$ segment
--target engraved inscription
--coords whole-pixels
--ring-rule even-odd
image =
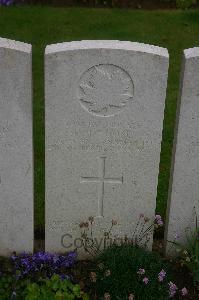
[[[131,78],[127,72],[121,68],[117,66],[109,64],[99,64],[101,65],[96,65],[84,72],[80,79],[78,93],[78,97],[81,104],[87,111],[95,115],[104,117],[108,116],[112,116],[120,112],[127,104],[133,97],[134,88],[133,83]]]
[[[83,183],[99,183],[98,194],[98,216],[103,217],[103,207],[105,188],[104,190],[105,184],[105,183],[109,183],[116,184],[114,183],[121,184],[123,183],[123,176],[119,178],[110,178],[106,177],[106,168],[105,170],[106,164],[106,157],[101,157],[100,160],[99,172],[99,176],[97,177],[81,177],[80,182]]]

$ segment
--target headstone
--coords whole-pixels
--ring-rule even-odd
[[[46,79],[46,250],[63,252],[78,247],[81,254],[81,241],[77,239],[80,235],[79,224],[84,221],[90,216],[94,217],[95,229],[95,238],[101,239],[102,232],[106,231],[113,219],[119,221],[118,234],[131,236],[141,212],[150,218],[154,217],[156,202],[156,190],[157,186],[165,99],[167,82],[168,62],[168,53],[166,49],[153,46],[129,42],[111,41],[81,41],[46,46]]]
[[[0,146],[0,239],[0,255],[8,255],[14,251],[19,252],[33,250],[33,172],[32,129],[32,86],[31,45],[0,38]]]
[[[190,228],[195,228],[196,212],[199,217],[199,48],[192,48],[184,51],[184,55],[182,69],[181,84],[177,115],[177,122],[174,142],[173,159],[168,206],[165,240],[166,251],[168,255],[175,255],[175,250],[171,242],[178,238],[178,242],[185,243],[186,241],[186,232],[190,230]]]

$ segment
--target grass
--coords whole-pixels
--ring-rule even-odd
[[[165,114],[160,169],[157,202],[157,211],[164,216],[165,212],[168,193],[169,174],[173,135],[175,121],[176,101],[178,93],[181,58],[183,49],[193,47],[199,45],[199,11],[148,11],[109,9],[60,8],[41,7],[38,6],[34,7],[20,7],[0,8],[0,36],[30,43],[33,45],[33,62],[34,110],[34,133],[35,155],[35,225],[38,230],[44,228],[44,80],[43,59],[44,49],[47,44],[66,41],[88,39],[113,39],[135,41],[157,45],[168,48],[170,55],[170,64]]]

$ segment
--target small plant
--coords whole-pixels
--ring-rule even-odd
[[[122,246],[114,245],[104,251],[96,260],[97,267],[90,272],[90,283],[91,293],[93,298],[98,297],[97,299],[123,299],[127,299],[131,300],[135,299],[144,300],[165,300],[173,297],[178,294],[184,296],[187,294],[186,287],[179,291],[176,285],[172,281],[171,274],[169,266],[160,256],[153,252],[151,252],[137,246],[123,244]]]
[[[176,249],[177,253],[178,251],[178,257],[180,257],[180,259],[181,265],[185,265],[190,271],[193,277],[194,284],[198,286],[199,286],[199,231],[197,214],[195,213],[196,217],[195,218],[195,229],[188,228],[187,227],[185,231],[186,239],[185,245],[183,245],[177,240],[179,239],[178,235],[176,235],[175,240],[170,242],[176,247]]]
[[[94,218],[92,216],[88,218],[85,222],[80,223],[79,225],[81,232],[81,237],[84,250],[88,253],[95,257],[97,255],[101,254],[103,250],[112,245],[120,245],[125,244],[138,245],[142,247],[146,247],[151,240],[151,238],[154,228],[157,229],[163,226],[163,222],[160,215],[156,215],[153,221],[150,221],[150,219],[142,214],[141,213],[136,224],[134,231],[131,236],[115,236],[113,232],[115,227],[119,225],[117,220],[112,220],[109,228],[105,231],[104,231],[102,236],[97,238],[95,236]]]
[[[49,279],[44,279],[37,283],[33,283],[27,286],[26,291],[26,295],[25,300],[47,300],[45,299],[52,300],[77,300],[75,299],[89,300],[88,295],[82,292],[80,286],[71,282],[67,280],[62,280],[58,275],[54,275]]]

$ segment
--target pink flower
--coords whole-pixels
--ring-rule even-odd
[[[160,220],[156,223],[161,227],[164,225],[164,224],[162,220]]]
[[[133,294],[129,294],[128,300],[134,300],[134,295]]]
[[[91,282],[96,282],[97,278],[97,276],[95,272],[91,272],[90,274],[90,278]]]
[[[106,270],[105,272],[105,276],[107,276],[107,277],[111,275],[111,274],[110,270]]]
[[[178,288],[177,287],[174,283],[170,282],[169,283],[169,294],[170,298],[174,297],[174,296],[176,293]]]
[[[159,282],[162,282],[164,279],[166,275],[166,272],[162,269],[160,273],[158,274],[158,278]]]
[[[140,268],[137,273],[137,274],[141,275],[145,274],[145,269],[141,268]]]
[[[182,296],[186,296],[188,293],[188,291],[185,286],[181,291]]]
[[[162,217],[160,215],[156,215],[155,218],[155,222],[156,222],[158,226],[163,226],[164,222],[163,224]]]
[[[112,224],[113,226],[118,224],[117,220],[112,220]]]
[[[104,300],[110,300],[111,298],[110,294],[109,293],[105,293],[104,296]]]
[[[91,216],[87,219],[91,222],[89,223],[93,223],[94,222],[94,218],[95,217]]]
[[[158,221],[156,220],[161,220],[162,219],[161,215],[155,215],[155,220]]]
[[[147,285],[149,281],[150,280],[146,277],[144,277],[143,280],[143,282]]]

